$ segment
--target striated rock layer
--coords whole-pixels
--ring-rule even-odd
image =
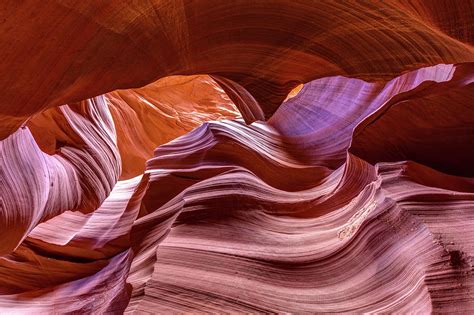
[[[473,6],[471,1],[397,2],[224,1],[58,2],[28,1],[3,5],[0,10],[1,63],[0,138],[0,313],[48,314],[55,313],[98,314],[111,313],[465,313],[474,313],[474,106]]]
[[[91,97],[120,88],[138,87],[169,75],[211,74],[222,84],[248,121],[270,117],[291,89],[298,85],[324,76],[343,75],[373,81],[388,80],[407,70],[435,64],[473,61],[473,1],[365,1],[358,3],[331,1],[314,2],[306,0],[295,1],[279,0],[252,1],[246,0],[221,1],[217,0],[199,1],[154,0],[133,2],[122,0],[108,2],[86,1],[52,1],[30,0],[4,3],[0,8],[0,37],[2,45],[0,67],[2,92],[0,98],[1,140],[12,133],[30,116],[47,108]]]

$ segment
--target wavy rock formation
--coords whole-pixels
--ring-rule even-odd
[[[0,7],[1,71],[1,86],[0,109],[0,313],[46,314],[239,313],[474,313],[474,106],[473,2],[466,1],[411,1],[389,2],[231,1],[55,2],[11,2]]]

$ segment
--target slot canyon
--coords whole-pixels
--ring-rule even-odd
[[[122,0],[104,1],[43,0],[1,1],[0,7],[0,314],[318,314],[325,313],[474,314],[474,0],[395,0],[391,1],[285,0]]]

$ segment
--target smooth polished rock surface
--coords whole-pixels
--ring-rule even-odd
[[[29,0],[5,2],[0,8],[0,39],[2,46],[0,54],[0,85],[2,89],[0,104],[1,140],[12,133],[28,118],[44,109],[88,98],[121,88],[137,88],[169,75],[211,74],[231,81],[236,93],[228,93],[242,110],[247,121],[263,116],[270,117],[293,87],[322,77],[340,75],[372,81],[386,81],[406,71],[430,65],[473,61],[473,3],[469,1],[395,1],[391,2],[367,1],[356,3],[333,1],[312,2],[308,1],[267,0],[258,2],[246,0],[221,1],[217,0],[195,1],[158,0],[133,2],[122,0],[108,2],[86,1],[53,1]]]
[[[10,2],[0,5],[0,87],[0,313],[44,314],[309,313],[474,313],[474,106],[473,4],[469,1],[395,1],[391,2],[289,1],[120,1],[38,1]]]

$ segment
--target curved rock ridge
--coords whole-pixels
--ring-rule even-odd
[[[71,105],[65,105],[51,110],[43,116],[31,121],[32,128],[45,137],[45,146],[53,147],[55,151],[50,155],[41,151],[28,127],[23,127],[0,143],[1,173],[2,184],[0,188],[2,199],[2,210],[0,214],[0,236],[2,240],[0,247],[1,256],[14,250],[36,225],[67,210],[78,210],[85,213],[94,211],[110,193],[121,172],[120,156],[116,143],[116,135],[114,123],[103,96]],[[57,138],[48,134],[57,134]],[[51,139],[55,143],[47,143]]]
[[[474,183],[471,173],[472,109],[472,63],[434,65],[403,74],[385,83],[337,76],[310,81],[288,98],[269,120],[246,124],[236,113],[232,102],[209,76],[171,78],[138,90],[113,92],[79,103],[50,109],[32,118],[26,125],[1,142],[2,170],[2,242],[0,262],[0,311],[10,313],[283,313],[321,312],[473,313]],[[208,122],[184,134],[202,121],[226,118],[234,119]],[[137,165],[149,157],[143,174]],[[430,148],[453,153],[432,155]],[[160,144],[151,156],[148,148]],[[202,91],[191,94],[197,85]]]
[[[122,312],[129,300],[128,286],[125,282],[133,254],[130,248],[129,233],[140,206],[139,199],[144,190],[139,184],[141,176],[127,180],[118,182],[110,194],[98,209],[89,213],[67,211],[35,227],[22,244],[11,254],[0,258],[0,309],[3,311],[28,314],[33,313],[47,314],[54,313],[113,313]]]
[[[107,104],[115,124],[117,136],[117,144],[120,154],[122,165],[121,179],[127,179],[144,173],[146,162],[152,155],[155,148],[191,130],[206,121],[229,119],[240,117],[240,113],[217,83],[208,76],[174,76],[162,79],[139,89],[113,91],[102,96]],[[37,143],[42,151],[52,155],[61,147],[69,143],[78,142],[65,131],[67,122],[60,122],[65,119],[55,109],[51,109],[34,116],[26,124],[30,129]]]
[[[383,161],[413,160],[451,174],[474,177],[474,166],[471,162],[474,158],[474,109],[472,102],[474,95],[474,63],[457,65],[451,80],[444,82],[425,82],[411,91],[401,93],[389,101],[362,124],[356,128],[350,151],[372,163]],[[391,132],[402,118],[404,121],[403,128],[398,128],[397,133]]]
[[[30,117],[48,108],[79,101],[117,89],[140,87],[169,75],[213,74],[228,89],[229,95],[242,112],[247,122],[270,117],[295,86],[323,77],[341,75],[371,81],[386,81],[410,70],[442,63],[474,62],[472,23],[474,11],[472,1],[366,1],[358,3],[326,1],[316,4],[310,1],[267,0],[256,2],[244,0],[226,1],[190,1],[158,0],[135,2],[120,0],[109,2],[83,1],[32,1],[6,2],[0,11],[0,39],[2,44],[0,72],[4,74],[0,79],[2,91],[0,98],[0,139],[4,139],[18,128]]]

